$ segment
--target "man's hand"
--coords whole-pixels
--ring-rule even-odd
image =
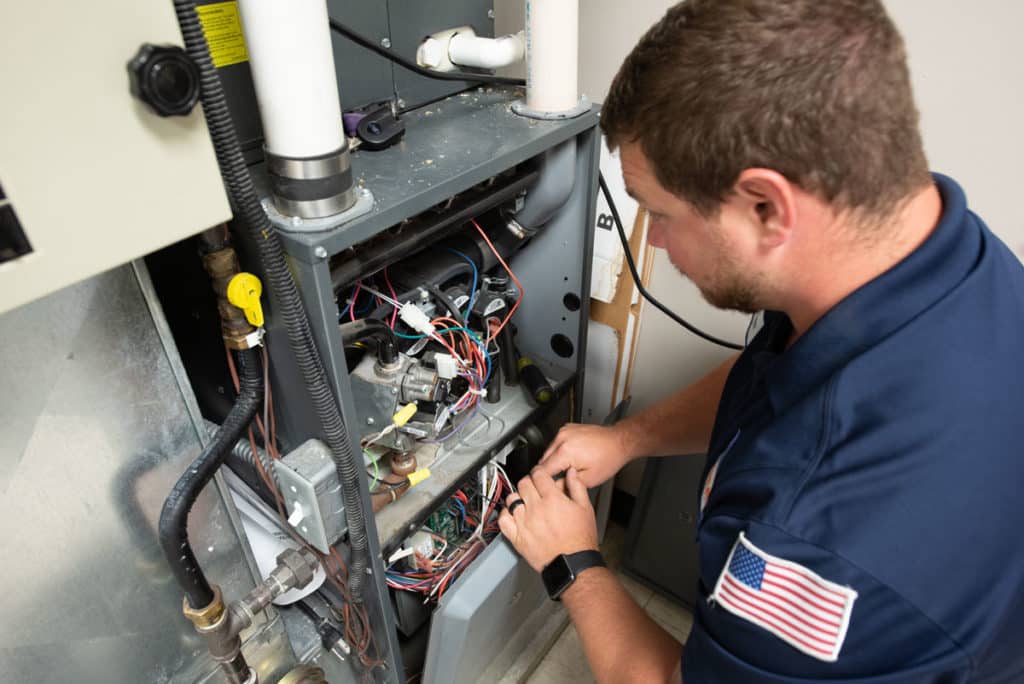
[[[546,451],[538,466],[541,471],[552,477],[573,467],[578,473],[584,487],[594,487],[608,480],[635,456],[624,431],[614,426],[610,427],[578,424],[568,424],[562,427]]]
[[[538,467],[519,482],[518,493],[512,493],[506,499],[507,507],[521,499],[523,503],[515,505],[511,515],[508,508],[502,511],[498,520],[501,531],[533,569],[539,571],[558,555],[598,549],[595,515],[587,493],[587,489],[574,469],[569,468],[564,482],[568,493],[563,489],[562,482],[555,482],[550,475]]]

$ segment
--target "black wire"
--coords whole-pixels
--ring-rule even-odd
[[[467,322],[458,308],[454,303],[440,288],[435,285],[427,283],[425,286],[431,294],[433,294],[445,307],[449,312],[454,320],[462,327],[468,329]],[[472,293],[469,294],[472,298]]]
[[[420,75],[437,80],[478,82],[489,84],[522,86],[526,84],[524,79],[501,77],[485,74],[480,74],[464,72],[441,72],[424,68],[394,52],[381,46],[331,17],[329,21],[331,29],[364,48],[370,50],[402,67]]]
[[[611,211],[624,252],[629,270],[639,292],[645,298],[654,306],[677,323],[693,334],[709,342],[729,349],[742,350],[742,346],[715,337],[700,330],[680,317],[652,296],[644,287],[636,267],[620,217],[613,199],[602,174],[599,172],[599,184]]]

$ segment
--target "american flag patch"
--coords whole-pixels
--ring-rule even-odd
[[[846,634],[857,592],[824,579],[803,566],[768,554],[755,547],[741,531],[709,600],[715,602],[728,611],[765,629],[807,655],[826,662],[836,662]]]

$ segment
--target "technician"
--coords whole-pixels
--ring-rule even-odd
[[[626,187],[650,216],[649,238],[718,307],[746,312],[765,311],[763,326],[742,353],[668,399],[609,428],[570,424],[559,433],[533,474],[520,482],[500,520],[501,530],[568,608],[597,681],[753,683],[857,682],[863,684],[1024,682],[1024,362],[1024,268],[969,208],[963,190],[951,178],[928,173],[902,40],[879,0],[692,0],[675,6],[641,39],[618,72],[602,111],[602,131],[619,151]],[[600,561],[593,512],[585,493],[637,457],[705,452],[709,455],[701,484],[699,601],[686,649],[644,614]],[[678,530],[664,529],[665,544],[688,543]],[[551,476],[567,470],[565,485]]]

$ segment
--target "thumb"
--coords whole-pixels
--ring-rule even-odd
[[[566,473],[566,479],[569,495],[572,500],[579,504],[584,504],[589,507],[590,501],[587,489],[581,480],[577,471],[575,468],[570,467]]]
[[[571,459],[563,449],[547,455],[538,463],[538,467],[544,472],[553,477],[559,473],[565,471],[572,466]]]

